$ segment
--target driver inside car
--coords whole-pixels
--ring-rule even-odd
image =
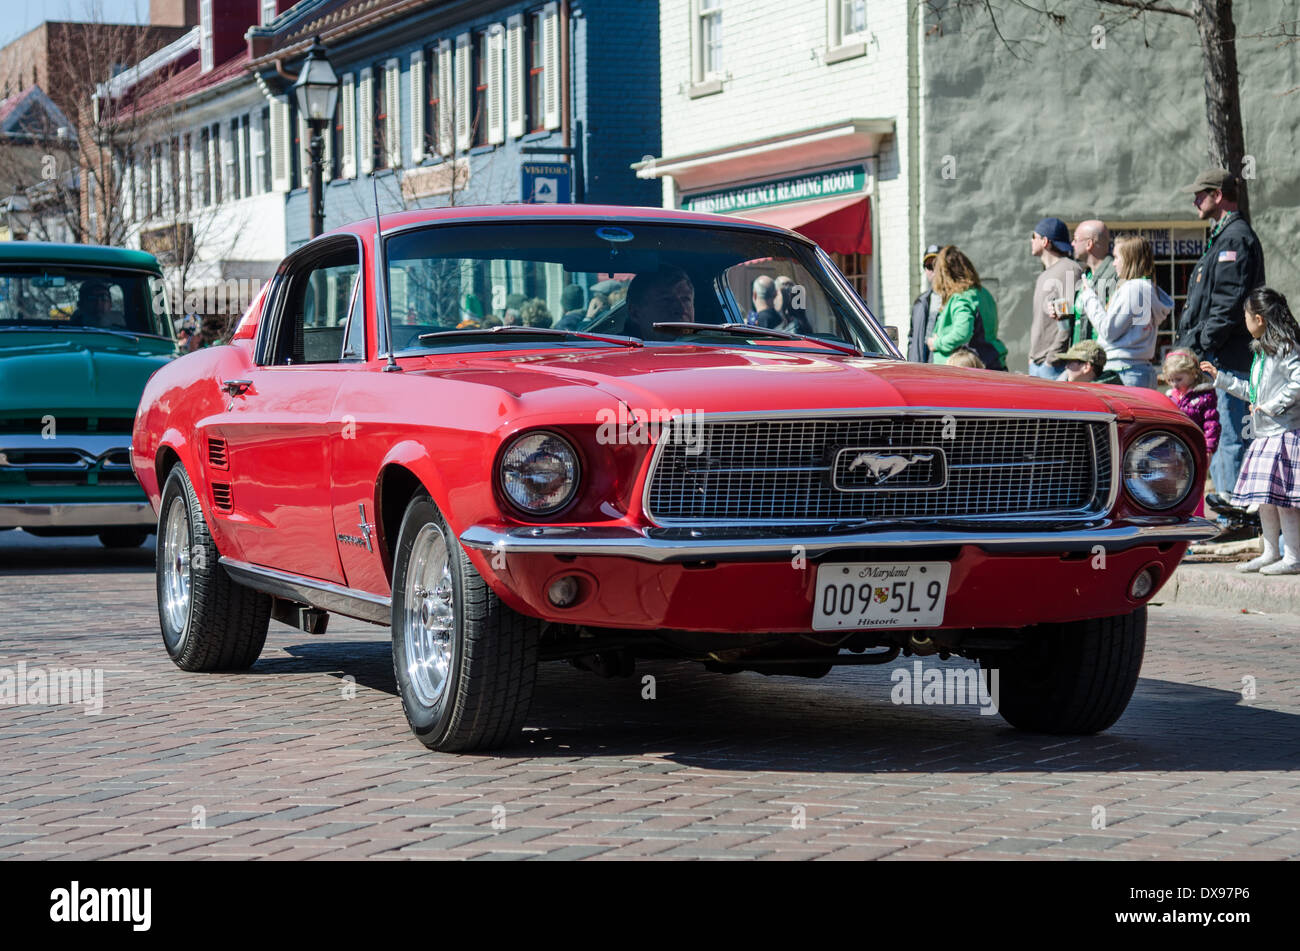
[[[661,322],[694,322],[694,286],[686,272],[672,265],[665,265],[657,270],[640,274],[633,279],[627,290],[628,314],[624,334],[654,341],[676,340],[677,335],[670,331],[664,332],[653,329],[653,324]]]

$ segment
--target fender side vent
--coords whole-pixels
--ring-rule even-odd
[[[208,460],[211,467],[218,469],[228,469],[227,445],[224,439],[209,437],[207,442],[208,450]]]
[[[219,511],[228,512],[232,511],[232,495],[231,484],[214,482],[211,487],[214,507]]]

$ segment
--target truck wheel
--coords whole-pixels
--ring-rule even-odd
[[[999,712],[1010,725],[1025,731],[1055,734],[1092,734],[1110,728],[1123,713],[1136,686],[1144,654],[1147,617],[1145,605],[1127,615],[1042,626],[1029,634],[1030,640],[1015,650],[988,654],[980,658],[990,695],[996,689]],[[996,681],[990,674],[997,669]]]
[[[189,671],[243,670],[251,666],[259,656],[266,638],[272,602],[270,596],[235,583],[219,564],[220,554],[212,540],[196,494],[182,464],[171,469],[162,494],[157,532],[156,581],[161,628],[166,651],[179,668]]]
[[[98,534],[98,538],[102,545],[108,548],[133,548],[141,546],[151,532],[148,528],[121,527],[102,529]]]
[[[428,495],[419,494],[408,505],[401,524],[394,560],[392,611],[394,673],[411,731],[429,748],[446,752],[493,748],[509,742],[521,728],[531,702],[536,675],[540,621],[518,614],[502,603],[473,566]]]

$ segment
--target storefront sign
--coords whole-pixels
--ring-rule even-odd
[[[526,203],[569,203],[571,199],[571,168],[568,164],[552,163],[524,163],[522,169],[521,200]]]
[[[730,189],[690,196],[685,199],[684,206],[687,210],[710,213],[736,213],[752,209],[809,200],[846,196],[863,192],[867,183],[866,166],[854,165]]]

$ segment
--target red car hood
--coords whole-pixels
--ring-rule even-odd
[[[593,387],[637,410],[658,408],[702,412],[725,412],[896,406],[964,408],[1008,408],[1029,410],[1115,412],[1122,418],[1129,415],[1125,404],[1167,411],[1175,407],[1154,391],[1141,392],[1114,386],[1067,384],[1005,373],[832,354],[822,355],[692,346],[672,346],[627,350],[574,353],[537,353],[461,358],[455,368],[442,369],[441,358],[430,358],[430,370],[444,378],[495,387],[519,399],[522,408],[537,400],[556,407],[557,388],[576,387],[575,402],[588,405]]]

